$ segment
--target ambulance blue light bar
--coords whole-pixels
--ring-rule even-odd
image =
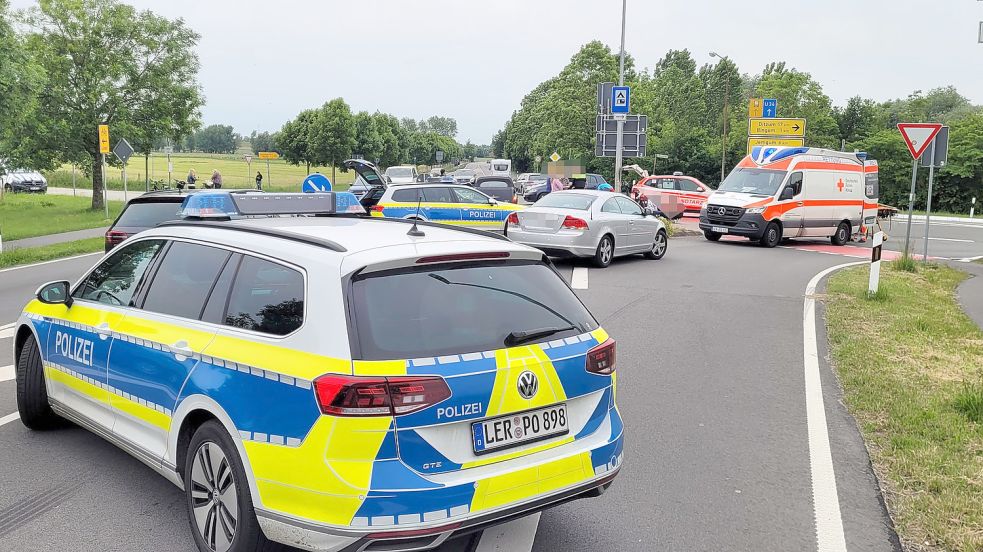
[[[246,193],[230,191],[216,191],[191,194],[184,199],[180,212],[181,218],[192,219],[215,219],[226,220],[254,216],[288,216],[305,215],[324,216],[350,214],[366,214],[355,195],[349,192],[311,193]]]

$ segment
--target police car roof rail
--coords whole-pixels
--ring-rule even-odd
[[[345,247],[333,241],[267,227],[261,227],[225,222],[217,222],[202,220],[176,220],[159,223],[156,227],[203,227],[237,231],[285,239],[319,247],[341,253],[348,252]]]
[[[420,226],[430,227],[463,232],[475,235],[511,242],[509,238],[501,234],[489,231],[479,229],[464,227],[450,227],[447,225],[434,222],[414,219],[409,219],[382,217],[365,217],[358,220],[381,222],[385,221],[387,222],[407,224],[416,224]]]

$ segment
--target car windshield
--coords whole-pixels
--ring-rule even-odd
[[[413,176],[412,172],[412,168],[404,167],[391,167],[386,170],[387,176],[400,178]]]
[[[787,171],[752,168],[742,168],[738,167],[731,172],[719,187],[717,191],[734,192],[768,196],[774,195],[785,178]]]
[[[536,207],[545,207],[580,210],[587,210],[596,198],[595,196],[589,195],[570,193],[550,193],[535,203]]]
[[[475,175],[475,172],[471,170],[459,170],[455,172],[454,171],[454,176],[463,177],[470,177]]]
[[[174,220],[178,218],[178,214],[180,210],[181,203],[177,202],[140,202],[136,203],[131,203],[123,212],[113,227],[128,227],[151,228],[165,221]]]
[[[594,330],[599,326],[586,308],[553,270],[540,262],[494,262],[459,266],[445,265],[388,271],[369,275],[355,280],[352,287],[354,311],[361,356],[365,360],[383,360],[428,357],[501,349],[513,333],[548,328],[560,330],[536,341],[544,341],[576,335]]]

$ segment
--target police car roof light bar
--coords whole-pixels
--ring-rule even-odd
[[[217,191],[190,195],[184,199],[180,212],[183,218],[228,220],[234,217],[256,216],[303,215],[326,216],[352,214],[364,214],[365,210],[354,195],[348,192],[335,192],[311,194],[299,193],[235,193],[231,191]]]

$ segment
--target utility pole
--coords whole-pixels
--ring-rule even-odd
[[[615,170],[615,191],[620,191],[622,187],[623,143],[624,121],[624,116],[620,116],[617,121],[617,134],[616,147]],[[620,58],[619,65],[619,86],[624,86],[624,68],[625,46],[625,34],[626,14],[627,0],[623,0]]]

